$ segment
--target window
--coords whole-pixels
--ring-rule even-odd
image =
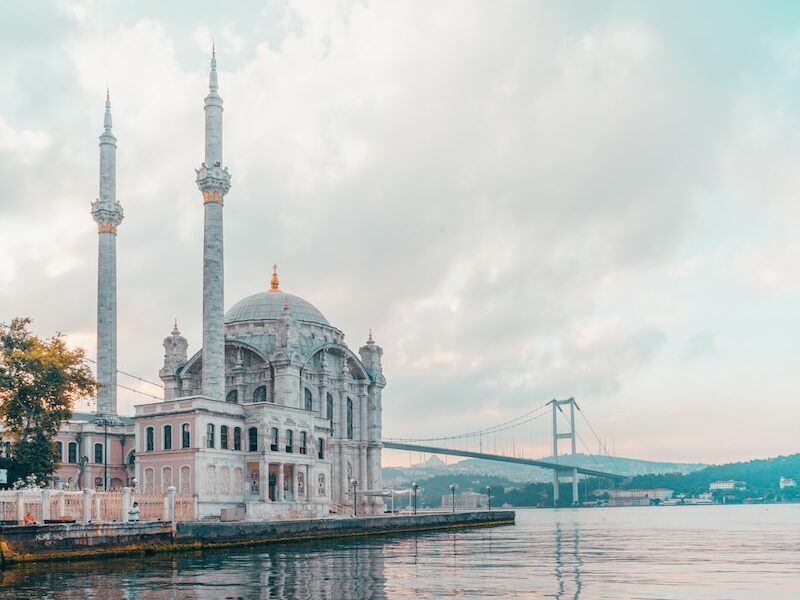
[[[326,416],[328,420],[333,420],[333,398],[331,394],[327,392],[326,401]]]
[[[305,388],[304,397],[304,407],[306,411],[313,411],[313,399],[311,391],[307,388]]]
[[[324,459],[325,452],[324,451],[324,439],[319,437],[318,442],[318,458],[320,459]]]
[[[347,418],[346,427],[347,439],[353,439],[353,403],[351,399],[347,397],[347,409],[346,420]]]
[[[266,386],[260,386],[254,391],[253,400],[255,402],[266,402]]]
[[[278,429],[274,426],[270,431],[271,441],[271,445],[270,447],[271,451],[276,452],[278,451]]]
[[[172,450],[172,425],[165,425],[163,428],[163,450]]]
[[[285,449],[287,453],[293,453],[293,431],[289,429],[290,430],[286,430],[286,445]]]
[[[103,444],[97,442],[94,446],[94,464],[103,464]]]
[[[71,441],[68,445],[68,463],[73,464],[77,464],[77,443]]]
[[[232,390],[227,394],[226,401],[226,402],[231,403],[238,403],[238,391],[236,390]]]
[[[207,435],[206,439],[207,445],[206,443],[207,448],[215,448],[215,438],[214,440],[215,432],[215,428],[214,424],[209,423],[207,426]]]
[[[182,448],[190,448],[190,427],[188,423],[181,424]]]
[[[56,458],[57,462],[62,462],[63,460],[63,446],[62,442],[58,441],[55,444],[55,450]]]
[[[145,445],[145,451],[154,451],[154,427],[146,427]]]
[[[258,431],[256,427],[250,427],[248,430],[248,448],[250,452],[254,452],[258,451]]]
[[[300,440],[299,453],[302,454],[307,454],[307,433],[304,431],[300,433]]]
[[[220,429],[220,449],[228,449],[228,426],[222,425]]]
[[[241,451],[241,427],[235,427],[234,430],[233,435],[234,451]]]

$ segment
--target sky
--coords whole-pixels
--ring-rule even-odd
[[[155,381],[163,359],[162,342],[176,317],[193,353],[201,341],[202,199],[193,179],[203,157],[203,107],[212,39],[216,43],[220,88],[225,104],[224,152],[233,182],[225,204],[225,307],[268,286],[272,263],[278,263],[282,289],[311,301],[358,348],[371,330],[384,351],[384,434],[388,437],[431,437],[478,429],[515,417],[553,398],[575,397],[594,428],[618,455],[658,460],[722,462],[798,452],[800,321],[800,5],[788,2],[697,2],[335,1],[192,2],[43,0],[2,4],[0,49],[0,320],[29,315],[39,336],[60,332],[95,356],[97,239],[89,205],[98,194],[98,149],[106,87],[110,87],[117,144],[117,195],[126,213],[118,235],[119,369]],[[118,401],[123,414],[151,398],[121,388]],[[119,383],[152,395],[159,388],[123,375]]]

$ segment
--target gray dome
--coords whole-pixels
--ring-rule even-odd
[[[224,319],[225,323],[232,323],[250,321],[277,320],[282,314],[285,300],[288,300],[289,313],[295,320],[330,326],[328,321],[317,308],[300,297],[280,291],[265,291],[246,297],[238,302],[226,312]]]

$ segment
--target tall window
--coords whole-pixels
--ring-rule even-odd
[[[318,442],[318,458],[320,459],[324,459],[325,454],[324,449],[324,439],[319,437]]]
[[[313,411],[313,399],[311,391],[307,388],[305,388],[304,397],[304,407],[306,411]]]
[[[293,432],[290,428],[286,432],[286,444],[285,451],[288,453],[293,453]]]
[[[94,462],[97,464],[103,464],[103,444],[99,443],[94,443]]]
[[[227,394],[226,401],[226,402],[231,403],[238,403],[238,391],[236,390],[232,390]]]
[[[145,444],[145,451],[154,451],[154,427],[146,427]]]
[[[253,401],[256,402],[266,402],[266,386],[259,386],[254,392]]]
[[[274,427],[270,431],[271,445],[270,447],[271,451],[276,452],[278,451],[278,428]]]
[[[353,403],[351,399],[347,397],[346,431],[347,437],[349,439],[353,439]]]
[[[307,433],[304,431],[300,432],[300,436],[299,453],[302,454],[307,454]]]
[[[234,450],[239,452],[241,449],[241,428],[235,426],[233,434]]]
[[[183,447],[185,449],[190,448],[190,425],[187,423],[183,423],[181,426],[182,449]]]
[[[248,448],[250,452],[254,452],[258,451],[258,431],[257,427],[250,427],[248,430]]]
[[[171,450],[173,446],[172,445],[172,425],[165,425],[163,428],[163,450]]]
[[[77,443],[73,442],[68,442],[68,463],[73,464],[77,464]]]
[[[63,460],[63,446],[62,442],[58,441],[56,442],[55,443],[55,453],[57,458],[57,462],[62,462]]]
[[[334,419],[333,418],[333,398],[331,394],[327,392],[326,399],[326,418],[330,420]]]
[[[222,425],[220,429],[220,449],[228,449],[228,426]]]
[[[215,448],[215,426],[210,423],[207,425],[207,436],[206,440],[207,444],[207,448]]]

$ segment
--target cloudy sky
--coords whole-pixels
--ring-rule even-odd
[[[118,195],[127,215],[119,231],[119,368],[155,380],[163,357],[161,343],[176,316],[194,352],[200,343],[202,204],[192,170],[202,161],[203,109],[211,38],[216,42],[225,112],[225,157],[234,181],[225,206],[226,306],[267,286],[272,263],[279,263],[283,289],[312,301],[358,347],[371,327],[385,351],[384,431],[387,436],[414,437],[471,430],[513,417],[553,397],[576,397],[597,431],[622,455],[664,460],[723,461],[797,452],[800,273],[800,11],[795,3],[698,3],[415,2],[191,2],[54,0],[3,4],[0,53],[0,320],[29,315],[39,335],[62,331],[94,357],[97,231],[88,210],[97,193],[97,150],[106,84],[111,90],[118,155]],[[149,398],[120,389],[122,412]],[[159,389],[127,377],[119,382],[149,393]]]

